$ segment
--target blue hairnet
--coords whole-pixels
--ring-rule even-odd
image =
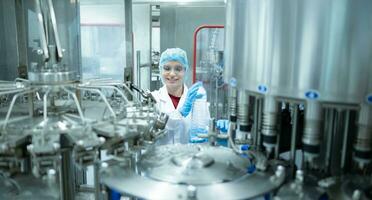
[[[188,72],[189,66],[186,53],[185,51],[179,48],[169,48],[165,50],[161,55],[159,63],[159,69],[161,73],[164,65],[168,62],[172,61],[176,61],[179,62],[184,68],[186,72],[187,70]]]

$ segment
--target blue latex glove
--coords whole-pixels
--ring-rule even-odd
[[[228,129],[229,123],[229,121],[227,120],[223,120],[219,119],[221,120],[217,120],[216,124],[216,128],[222,132],[222,133],[226,133]]]
[[[203,96],[202,94],[198,94],[198,91],[201,86],[202,86],[202,82],[196,82],[196,83],[192,85],[192,87],[188,90],[184,105],[183,105],[181,109],[179,110],[182,116],[185,117],[191,112],[192,106],[195,100],[198,99],[202,98]]]
[[[216,124],[216,128],[221,131],[220,132],[220,133],[225,134],[227,133],[228,127],[229,125],[229,121],[228,120],[224,120],[220,119],[221,120],[217,120]],[[227,147],[228,145],[227,139],[217,139],[217,141],[218,145]]]
[[[206,129],[200,128],[191,128],[189,131],[189,143],[203,143],[208,141],[207,138],[200,138],[199,139],[198,134],[208,134],[208,131]]]

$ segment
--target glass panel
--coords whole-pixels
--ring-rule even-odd
[[[211,117],[218,119],[223,118],[227,118],[227,111],[228,107],[227,100],[227,85],[223,81],[223,72],[224,64],[223,60],[224,46],[224,28],[203,28],[198,32],[197,39],[197,57],[196,64],[197,62],[196,71],[196,81],[202,81],[204,86],[207,91],[208,96],[207,97],[210,104]]]
[[[125,35],[124,12],[124,1],[98,1],[82,0],[80,6],[81,28],[82,70],[84,79],[95,77],[119,79],[122,80],[123,78],[125,63]]]

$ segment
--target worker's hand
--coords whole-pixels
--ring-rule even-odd
[[[221,120],[217,120],[216,124],[216,128],[222,132],[222,133],[226,133],[228,129],[229,123],[229,121],[227,120],[219,119]]]
[[[202,82],[196,82],[196,83],[191,86],[193,87],[190,87],[187,93],[187,94],[184,105],[182,106],[180,110],[179,110],[182,116],[185,117],[191,112],[192,106],[195,100],[203,97],[203,94],[198,94],[198,91],[201,86],[202,86]]]

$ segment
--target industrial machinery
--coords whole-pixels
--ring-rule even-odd
[[[312,0],[306,1],[288,0],[282,1],[268,0],[254,1],[237,0],[227,2],[227,8],[225,54],[225,81],[230,84],[230,120],[229,135],[238,142],[246,141],[254,152],[263,152],[269,160],[288,160],[291,171],[291,178],[277,193],[276,199],[319,199],[326,196],[331,199],[371,199],[372,184],[371,177],[372,117],[372,59],[372,11],[372,2],[367,0],[354,1],[346,0]],[[234,135],[246,136],[242,140]]]
[[[155,101],[149,93],[138,89],[134,85],[108,79],[99,79],[79,80],[76,68],[64,57],[66,51],[61,47],[66,44],[61,42],[54,8],[53,1],[35,0],[33,9],[37,15],[40,44],[40,48],[32,49],[30,58],[37,58],[31,62],[28,72],[28,79],[18,78],[14,81],[0,81],[1,111],[0,134],[0,178],[1,182],[0,193],[0,199],[97,199],[101,198],[99,175],[101,152],[105,151],[109,155],[130,160],[136,152],[154,144],[157,138],[163,136],[167,115],[159,113],[155,107]],[[94,187],[86,187],[86,171],[88,166],[94,166]],[[143,96],[139,99],[133,90],[137,91]]]
[[[225,82],[229,84],[228,105],[229,128],[226,136],[217,131],[212,122],[208,134],[202,135],[211,141],[217,138],[228,138],[230,148],[213,146],[217,143],[188,145],[181,144],[156,146],[157,139],[164,135],[168,116],[158,111],[151,93],[142,90],[131,83],[101,78],[82,80],[79,75],[74,43],[70,39],[76,36],[69,31],[77,27],[69,24],[71,18],[59,24],[55,5],[68,1],[35,0],[23,2],[22,6],[32,6],[28,20],[37,20],[36,26],[29,26],[27,33],[34,36],[29,38],[27,79],[23,78],[0,82],[0,199],[106,199],[113,190],[129,198],[150,199],[250,199],[270,198],[278,200],[285,199],[348,199],[357,200],[372,199],[372,174],[371,170],[372,130],[372,2],[368,0],[326,0],[228,0],[226,6],[224,61],[222,69],[221,49],[206,45],[210,53],[200,54],[205,67],[216,66],[218,76],[213,77],[217,87],[221,83],[219,74],[223,69]],[[86,185],[86,169],[93,166],[94,186]],[[215,97],[215,109],[219,108],[217,91]],[[215,112],[217,117],[223,117],[224,112]],[[213,38],[207,44],[217,43]],[[69,6],[58,6],[60,10]],[[211,29],[210,34],[218,34]],[[67,18],[71,15],[60,15]]]

